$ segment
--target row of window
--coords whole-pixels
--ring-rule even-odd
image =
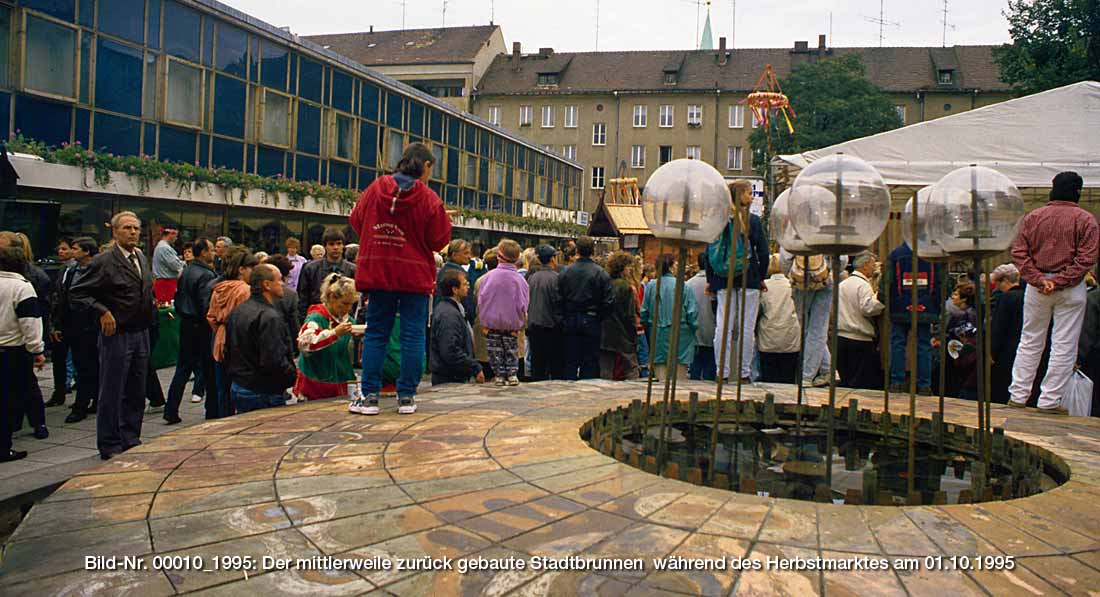
[[[24,10],[0,5],[0,86],[14,86],[8,72],[16,74],[17,98],[50,98],[49,104],[73,119],[69,106],[76,104],[77,125],[23,127],[28,134],[53,145],[78,140],[122,154],[141,152],[206,165],[212,152],[236,169],[255,171],[253,153],[242,156],[245,146],[278,158],[280,172],[284,171],[284,151],[291,164],[304,164],[314,181],[320,156],[352,175],[339,177],[339,186],[355,185],[355,164],[375,169],[381,161],[393,168],[408,141],[429,142],[437,158],[432,179],[449,185],[473,187],[489,193],[488,160],[502,164],[491,172],[500,182],[493,189],[514,188],[512,168],[526,170],[546,181],[529,185],[547,188],[539,197],[560,197],[565,203],[580,184],[581,173],[435,108],[360,80],[353,75],[296,54],[290,48],[169,0],[80,0],[78,12],[75,1],[53,0],[27,0]],[[460,179],[459,154],[481,154],[480,178]],[[191,151],[162,152],[170,134],[190,139]],[[8,69],[13,41],[25,44],[14,53],[21,57],[16,68]],[[299,167],[285,166],[286,175],[295,175]],[[161,128],[158,137],[155,121],[174,125]],[[15,123],[32,113],[21,109]],[[198,133],[208,141],[195,145]],[[170,146],[185,149],[188,143],[180,142]],[[1,104],[6,108],[10,100],[5,93]],[[50,134],[33,135],[35,127]],[[212,137],[217,151],[208,149]],[[95,127],[87,125],[93,113]]]
[[[743,169],[743,146],[727,146],[726,170],[739,171]],[[632,145],[631,150],[631,168],[642,169],[646,167],[646,145]],[[591,189],[604,189],[605,179],[605,168],[601,166],[594,166],[591,171]],[[659,146],[659,166],[673,160],[673,146]],[[692,145],[686,147],[685,155],[686,159],[701,159],[701,146]],[[564,146],[563,150],[567,148],[573,146]]]
[[[675,106],[670,104],[659,105],[659,116],[658,127],[663,128],[671,128],[675,126]],[[738,104],[729,106],[729,128],[744,128],[745,106]],[[634,128],[646,128],[648,124],[648,105],[633,105],[632,123]],[[692,104],[687,107],[687,123],[689,127],[700,127],[703,123],[703,106],[699,104]],[[544,105],[540,107],[541,128],[554,128],[556,123],[556,111],[554,106]],[[578,119],[578,105],[566,105],[563,109],[563,127],[568,128],[576,128]],[[532,126],[533,106],[522,104],[519,108],[519,127]],[[488,116],[490,123],[497,126],[501,125],[502,106],[494,105],[488,107]],[[760,124],[755,114],[750,111],[752,128],[757,128]],[[598,122],[597,126],[604,126]]]

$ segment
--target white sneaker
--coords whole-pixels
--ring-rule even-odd
[[[363,405],[358,414],[369,415],[378,415],[380,412],[379,404],[377,395],[372,394],[364,398],[360,399],[361,404]]]
[[[194,403],[200,403],[203,401],[203,397],[196,394],[193,394],[191,398],[191,402]]]
[[[294,405],[300,402],[304,402],[304,400],[299,398],[296,394],[290,393],[285,403],[285,405],[289,406]]]
[[[498,376],[497,375],[494,382],[495,386],[503,386],[507,385],[507,381],[504,377]]]
[[[507,385],[510,386],[517,386],[521,383],[520,382],[517,376],[513,375],[514,376],[509,376],[507,379]]]
[[[415,398],[411,396],[406,397],[398,397],[398,414],[411,414],[415,413],[417,406],[416,408]]]
[[[348,409],[350,413],[357,414],[365,414],[363,411],[364,405],[362,399],[357,399],[349,402]]]

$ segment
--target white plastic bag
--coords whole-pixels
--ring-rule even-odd
[[[1067,410],[1069,415],[1087,417],[1091,415],[1093,388],[1093,381],[1077,368],[1072,374],[1063,397],[1063,404]]]

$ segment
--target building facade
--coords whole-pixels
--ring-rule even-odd
[[[469,110],[472,91],[496,57],[506,51],[503,33],[498,25],[455,27],[374,32],[373,26],[369,32],[307,36],[306,39],[349,58],[392,78],[408,84],[463,110]]]
[[[527,203],[566,208],[579,204],[580,167],[429,95],[382,75],[332,51],[211,0],[20,0],[0,3],[0,135],[16,134],[54,146],[73,144],[119,155],[134,155],[359,190],[395,166],[404,146],[418,140],[430,145],[437,158],[430,185],[451,206],[521,216],[530,210]],[[50,248],[54,234],[105,234],[105,216],[124,207],[184,229],[184,238],[202,234],[230,234],[253,247],[274,247],[291,234],[311,241],[315,231],[341,220],[338,216],[272,209],[266,210],[179,200],[166,205],[151,199],[111,196],[107,190],[89,187],[86,192],[26,188],[5,210],[0,229],[57,220],[56,230],[40,230],[43,245]]]
[[[705,159],[729,178],[752,176],[752,149],[749,138],[757,124],[744,102],[769,63],[781,78],[803,63],[855,53],[860,55],[870,80],[891,97],[902,123],[911,124],[1010,99],[1010,89],[998,79],[991,46],[961,46],[950,48],[827,48],[822,35],[816,48],[799,41],[790,49],[726,49],[722,38],[719,50],[573,53],[557,53],[547,48],[525,55],[517,42],[511,55],[498,55],[478,85],[472,109],[480,117],[529,138],[544,148],[575,160],[584,166],[585,209],[593,210],[608,179],[620,175],[637,178],[642,186],[657,167],[675,158]]]

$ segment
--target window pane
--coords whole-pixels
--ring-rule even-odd
[[[11,21],[11,12],[9,8],[5,7],[0,7],[0,66],[0,85],[4,86],[8,86],[8,70],[7,66],[9,63],[9,44]]]
[[[431,149],[434,157],[433,163],[432,174],[432,179],[443,180],[444,149],[442,145],[433,145]]]
[[[219,22],[217,28],[216,67],[228,73],[243,77],[247,76],[247,68],[246,55],[248,39],[246,34],[241,30],[224,23]]]
[[[401,132],[395,131],[390,131],[388,135],[387,160],[388,167],[392,170],[396,168],[404,149],[404,136]]]
[[[202,73],[201,69],[177,62],[169,61],[168,66],[166,110],[166,118],[171,121],[196,126],[201,126],[202,90]]]
[[[109,2],[99,1],[99,27],[102,32],[121,37],[139,44],[143,43],[145,34],[145,0],[114,0]],[[82,14],[86,7],[82,6]],[[71,6],[71,1],[67,3]]]
[[[476,186],[477,170],[477,160],[475,156],[471,155],[467,155],[465,178],[464,179],[464,185],[470,187]]]
[[[176,2],[169,1],[165,3],[164,16],[164,48],[168,53],[178,57],[196,62],[200,60],[200,31],[201,19],[198,13]]]
[[[345,159],[353,159],[354,135],[354,120],[349,117],[337,115],[336,120],[336,156]]]
[[[505,169],[503,165],[499,164],[494,164],[494,185],[495,193],[500,194],[504,193],[504,175]]]
[[[145,83],[142,110],[142,116],[148,119],[154,119],[155,115],[157,79],[156,74],[156,55],[149,53],[145,55],[144,72],[145,70]],[[146,153],[152,153],[148,149]]]
[[[96,78],[97,82],[95,96],[96,106],[107,110],[137,116],[141,114],[141,95],[134,90],[141,90],[143,73],[143,55],[141,49],[115,42],[101,36],[98,39],[96,66]]]
[[[264,110],[261,137],[263,142],[284,146],[289,144],[288,126],[290,107],[290,98],[274,93],[264,93]]]
[[[38,18],[27,16],[25,71],[26,87],[43,92],[69,97],[73,97],[75,93],[74,82],[75,66],[76,34],[74,30]]]

